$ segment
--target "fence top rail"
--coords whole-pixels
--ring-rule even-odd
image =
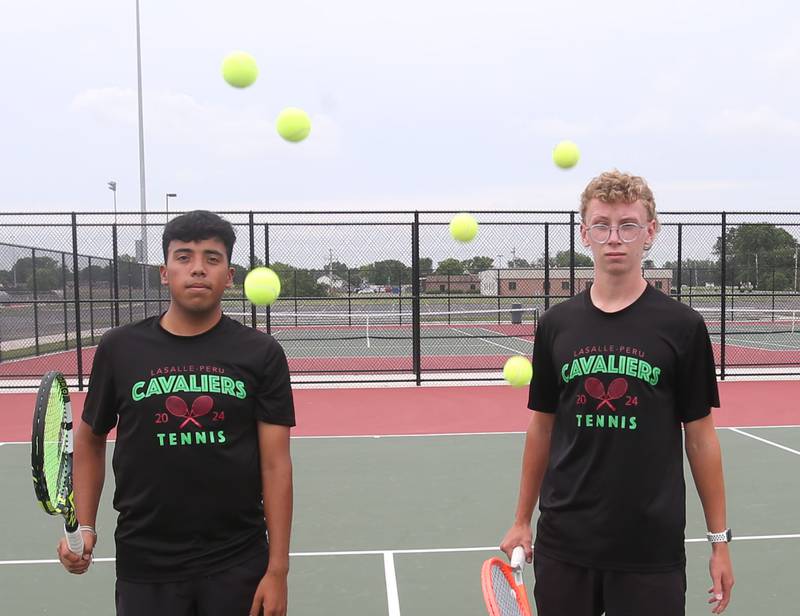
[[[259,210],[243,211],[239,210],[217,211],[222,215],[256,216],[271,215],[377,215],[452,214],[466,211],[475,214],[521,214],[578,215],[578,210],[502,209],[459,210],[455,209],[431,209],[427,210]],[[80,217],[98,215],[123,217],[142,216],[163,216],[165,212],[158,210],[152,210],[145,213],[138,211],[114,211],[100,210],[98,211],[52,211],[0,212],[0,217],[9,216],[33,217],[38,216],[53,216],[70,217],[74,214]],[[800,215],[800,205],[797,211],[714,210],[710,211],[687,211],[683,210],[661,211],[659,215],[718,216],[725,214],[726,216],[755,215],[783,216]],[[179,215],[187,212],[175,210],[170,215]]]

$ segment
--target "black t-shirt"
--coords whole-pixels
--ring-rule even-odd
[[[633,304],[615,313],[604,313],[593,305],[588,290],[546,311],[538,325],[534,345],[534,375],[530,390],[529,409],[556,415],[551,441],[550,455],[541,490],[535,548],[546,556],[582,566],[621,571],[666,571],[684,566],[685,492],[681,423],[704,418],[719,402],[712,348],[705,323],[697,312],[649,286]]]
[[[282,347],[270,336],[223,316],[213,328],[201,335],[186,337],[173,335],[161,327],[159,316],[107,331],[97,347],[82,418],[99,435],[118,427],[113,462],[116,484],[114,506],[119,513],[116,532],[117,574],[120,579],[145,582],[184,580],[222,570],[266,549],[266,542],[256,421],[288,426],[296,424],[287,362]]]

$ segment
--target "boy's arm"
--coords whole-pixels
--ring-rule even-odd
[[[548,463],[552,430],[556,414],[533,411],[527,432],[523,458],[518,501],[514,523],[502,541],[500,548],[510,559],[512,550],[518,545],[522,545],[526,553],[526,559],[530,562],[532,555],[532,539],[531,520],[536,503],[538,499],[542,481]]]
[[[727,529],[725,492],[720,445],[714,427],[712,415],[705,417],[685,424],[685,447],[692,474],[703,508],[708,531],[716,533]],[[710,603],[718,603],[711,612],[717,614],[722,613],[729,603],[734,582],[731,560],[728,543],[712,543],[712,554],[710,564],[712,583]]]
[[[87,423],[79,420],[75,428],[73,462],[73,486],[78,524],[96,527],[97,513],[105,476],[105,459],[107,434],[96,435]],[[96,541],[96,534],[84,530],[84,558],[71,553],[64,539],[59,542],[58,550],[59,558],[66,569],[72,573],[80,574],[87,570],[91,562],[91,557]]]
[[[258,421],[258,432],[263,500],[269,540],[269,563],[264,577],[259,585],[254,598],[251,613],[256,616],[262,608],[264,616],[284,616],[287,608],[287,579],[289,568],[289,550],[293,504],[292,465],[290,454],[290,427]]]

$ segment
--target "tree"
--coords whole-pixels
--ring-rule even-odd
[[[37,256],[35,260],[36,272],[36,284],[37,292],[48,292],[61,287],[63,271],[60,263],[48,256]],[[33,261],[32,257],[24,257],[18,259],[14,266],[14,271],[18,285],[24,285],[28,291],[32,292],[34,287],[33,280]],[[13,284],[13,275],[11,278]],[[66,273],[69,274],[68,268]]]
[[[431,258],[427,257],[421,257],[419,260],[420,273],[424,275],[433,272],[433,263]]]
[[[792,235],[784,229],[771,224],[746,224],[730,227],[725,235],[726,263],[726,281],[730,284],[751,283],[754,288],[765,290],[786,290],[794,288],[794,257],[798,244]],[[717,237],[713,251],[719,262],[721,258],[722,237]]]
[[[400,286],[401,283],[404,284],[411,282],[411,268],[399,261],[395,260],[380,261],[364,266],[360,270],[360,274],[372,284],[384,286],[389,285]]]
[[[707,283],[718,285],[720,277],[719,264],[711,260],[686,259],[682,261],[681,284],[688,286],[703,286]],[[673,282],[677,287],[678,279],[677,262],[666,261],[662,267],[672,269],[672,278]]]
[[[570,251],[568,250],[558,251],[555,258],[551,258],[550,267],[570,267]],[[593,263],[592,259],[586,255],[575,252],[575,267],[592,267]]]
[[[461,261],[464,271],[474,272],[475,273],[486,270],[493,269],[494,265],[494,261],[491,257],[485,256],[476,256],[462,261]]]
[[[351,288],[356,288],[362,285],[362,279],[357,270],[349,268],[347,265],[338,261],[333,261],[333,262],[325,264],[323,268],[325,272],[325,276],[332,272],[333,275],[344,281],[349,282]]]
[[[461,275],[465,273],[464,265],[458,260],[453,258],[449,258],[439,262],[438,266],[435,273],[441,275]]]
[[[89,279],[91,278],[93,284],[100,282],[109,282],[111,277],[110,272],[111,269],[109,265],[105,267],[93,264],[91,266],[87,266],[79,270],[79,276],[82,283],[88,284]]]
[[[281,281],[281,296],[286,297],[322,297],[328,294],[325,286],[316,282],[319,273],[311,270],[296,268],[290,265],[278,262],[271,265],[271,269],[276,273]]]

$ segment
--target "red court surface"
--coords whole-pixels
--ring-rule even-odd
[[[506,386],[480,386],[465,385],[441,387],[388,387],[374,388],[294,389],[298,425],[293,431],[294,436],[324,436],[465,433],[524,431],[528,424],[527,388],[516,389]],[[738,426],[795,425],[800,423],[800,381],[728,381],[719,383],[722,407],[714,411],[716,426]],[[0,395],[0,441],[22,441],[30,438],[32,411],[35,393],[10,393]],[[85,393],[73,392],[72,397],[75,414],[79,413],[85,397]]]

